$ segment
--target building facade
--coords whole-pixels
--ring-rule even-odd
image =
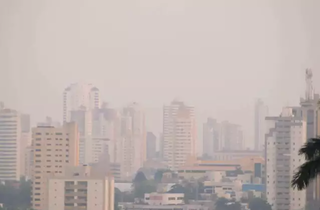
[[[147,159],[151,159],[156,158],[156,149],[157,139],[155,135],[151,132],[147,132]]]
[[[166,162],[170,169],[176,170],[187,161],[187,158],[196,156],[196,131],[195,114],[194,107],[188,106],[182,102],[178,100],[174,100],[170,105],[163,107],[163,151],[164,161]]]
[[[117,146],[121,148],[117,152],[117,158],[121,166],[121,173],[124,180],[128,179],[131,180],[140,167],[141,168],[146,159],[146,137],[145,118],[145,114],[143,109],[136,103],[132,103],[123,109],[121,115],[121,137],[120,144]]]
[[[81,107],[85,107],[88,111],[95,108],[99,108],[101,103],[99,89],[94,86],[91,84],[86,84],[76,83],[78,84],[73,84],[68,87],[64,90],[63,97],[63,121],[66,122],[70,122],[70,116],[71,118],[70,112],[73,111],[77,110]]]
[[[293,108],[284,108],[279,117],[267,117],[266,120],[267,125],[266,144],[266,182],[267,200],[273,207],[273,209],[280,210],[293,210],[304,209],[306,205],[306,190],[299,191],[290,187],[291,185],[291,180],[298,168],[305,161],[303,156],[299,156],[298,152],[302,145],[307,141],[305,137],[307,132],[307,123],[303,118],[301,107]]]
[[[245,148],[244,143],[244,139],[243,132],[240,125],[235,124],[227,121],[223,121],[220,125],[220,131],[219,133],[220,143],[222,150],[228,151],[237,150],[242,150]]]
[[[213,155],[216,151],[220,151],[222,148],[221,144],[219,140],[219,132],[220,126],[216,119],[210,118],[208,118],[206,123],[203,124],[203,155],[210,157],[214,156]]]
[[[254,117],[254,149],[256,150],[260,150],[260,151],[264,150],[265,138],[265,117],[268,116],[268,108],[263,102],[261,99],[258,99],[255,104]]]
[[[12,181],[16,180],[16,181],[20,180],[21,172],[21,120],[20,115],[17,111],[9,109],[3,107],[2,110],[0,107],[0,181]]]
[[[114,210],[114,180],[112,176],[105,176],[102,174],[96,173],[92,171],[91,167],[87,166],[82,166],[75,168],[71,168],[61,177],[55,177],[49,178],[48,185],[48,199],[49,203],[48,210],[93,210]]]
[[[151,205],[177,205],[184,204],[184,194],[182,193],[149,193],[144,195],[144,199],[146,204]]]
[[[64,174],[66,168],[76,166],[79,164],[79,134],[77,126],[75,123],[66,123],[64,126],[55,128],[48,126],[33,128],[32,133],[33,166],[32,175],[32,208],[36,210],[48,210],[48,178],[50,177]]]

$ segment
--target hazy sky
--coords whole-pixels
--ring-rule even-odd
[[[270,107],[272,114],[278,114],[283,106],[297,104],[304,88],[304,68],[309,67],[314,69],[314,84],[320,79],[319,66],[320,0],[125,0],[0,0],[0,99],[8,106],[32,115],[34,122],[41,121],[46,115],[62,120],[62,90],[71,83],[80,82],[90,82],[100,88],[103,100],[117,107],[132,101],[140,102],[147,110],[148,129],[158,133],[162,128],[162,106],[171,102],[172,98],[179,97],[188,103],[196,106],[199,126],[208,115],[221,120],[228,120],[244,125],[248,145],[252,140],[254,99],[260,96]]]

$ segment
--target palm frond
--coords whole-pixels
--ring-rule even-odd
[[[309,184],[316,176],[320,174],[320,156],[312,160],[310,160],[306,162],[299,167],[298,171],[293,177],[291,184],[294,189],[297,188],[298,190],[302,190],[306,188]]]
[[[317,138],[312,138],[308,140],[308,142],[303,145],[299,151],[299,155],[304,155],[306,160],[311,160],[315,158],[320,155],[320,139],[319,137]]]

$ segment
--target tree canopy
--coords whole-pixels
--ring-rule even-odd
[[[147,180],[143,172],[141,171],[139,171],[136,175],[133,181],[134,184],[142,182]]]
[[[4,184],[0,184],[0,203],[4,204],[4,209],[9,210],[13,209],[14,210],[19,208],[20,209],[27,209],[30,207],[31,195],[31,182],[27,181],[23,178],[21,178],[20,182],[7,182]]]
[[[310,182],[317,177],[320,173],[320,138],[311,138],[299,151],[299,155],[305,156],[304,157],[306,161],[305,163],[301,165],[296,173],[293,177],[292,182],[292,187],[297,189],[300,190],[306,189]]]

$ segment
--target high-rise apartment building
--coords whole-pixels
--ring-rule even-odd
[[[147,159],[151,159],[156,158],[156,151],[157,137],[151,132],[147,132]]]
[[[22,114],[20,115],[21,119],[21,132],[25,133],[29,133],[31,128],[30,115],[26,114]]]
[[[17,111],[10,109],[4,108],[4,105],[0,110],[0,181],[20,180],[21,172],[21,156],[20,152],[21,148],[21,120],[20,115]]]
[[[220,123],[219,138],[221,140],[219,140],[222,150],[230,151],[239,150],[243,150],[244,148],[244,139],[243,132],[240,125],[234,124],[227,121],[225,121]]]
[[[169,105],[163,107],[163,155],[166,162],[170,169],[176,170],[186,162],[189,157],[194,157],[196,154],[196,133],[195,114],[194,107],[189,106],[185,105],[182,101],[175,100]]]
[[[48,197],[49,205],[48,210],[114,210],[114,178],[109,175],[106,176],[95,171],[89,166],[79,166],[81,167],[71,168],[61,177],[56,176],[56,177],[49,178],[49,188]]]
[[[32,140],[31,139],[31,133],[29,132],[22,132],[20,138],[20,168],[21,176],[26,176],[24,177],[30,178],[28,171],[29,171],[31,166],[30,164],[31,163],[26,161],[28,155],[29,157],[30,153],[30,149]]]
[[[303,156],[299,156],[299,150],[303,144],[308,140],[305,138],[307,131],[307,123],[303,116],[302,110],[300,107],[292,108],[284,108],[280,116],[276,117],[266,117],[266,124],[267,128],[265,149],[266,153],[266,190],[268,202],[273,206],[273,209],[280,210],[295,210],[304,209],[306,205],[306,190],[299,191],[296,189],[291,188],[291,180],[300,165],[304,163],[305,160]]]
[[[21,127],[20,144],[20,168],[21,176],[23,176],[27,178],[28,179],[30,179],[30,174],[31,166],[29,161],[26,161],[30,154],[30,149],[32,140],[31,139],[31,135],[30,128],[31,130],[30,123],[30,115],[24,114],[20,114]]]
[[[116,159],[118,159],[121,166],[122,175],[123,179],[127,179],[131,180],[134,175],[138,170],[142,166],[146,159],[146,137],[145,118],[145,114],[143,109],[137,103],[133,103],[126,107],[122,110],[121,129],[121,138],[119,146],[120,148],[117,155],[120,157]]]
[[[72,84],[64,90],[63,99],[63,121],[66,122],[70,122],[71,116],[70,112],[78,110],[80,107],[84,107],[88,110],[91,110],[95,108],[99,108],[100,106],[100,96],[99,89],[94,86],[91,84]]]
[[[268,116],[268,107],[265,105],[261,99],[258,99],[255,104],[254,117],[254,149],[256,150],[260,150],[260,151],[264,150],[265,139],[265,135],[266,131],[265,130],[266,125],[265,124],[265,117]]]
[[[33,167],[32,174],[32,208],[38,210],[48,210],[48,177],[63,175],[67,167],[77,166],[79,163],[79,134],[78,129],[75,123],[67,123],[60,127],[56,127],[46,126],[34,128],[32,132]]]
[[[101,153],[105,151],[109,154],[111,164],[112,163],[118,163],[117,157],[118,151],[120,148],[119,144],[121,137],[121,117],[120,112],[112,108],[108,108],[106,104],[103,104],[102,108],[93,110],[93,124],[92,122],[93,127],[92,131],[93,135],[93,149],[94,155],[93,153],[94,162],[97,162],[99,158]]]
[[[80,107],[80,109],[75,111],[71,111],[71,121],[76,122],[79,128],[80,136],[80,163],[85,164],[96,163],[99,159],[100,155],[107,150],[110,156],[110,161],[114,163],[116,160],[116,155],[119,148],[117,144],[120,140],[120,114],[116,110],[112,109],[106,107],[89,110],[84,107]]]
[[[203,124],[203,155],[211,157],[215,151],[220,151],[222,148],[220,141],[219,132],[220,128],[220,124],[216,120],[212,118],[208,118],[206,123]]]

